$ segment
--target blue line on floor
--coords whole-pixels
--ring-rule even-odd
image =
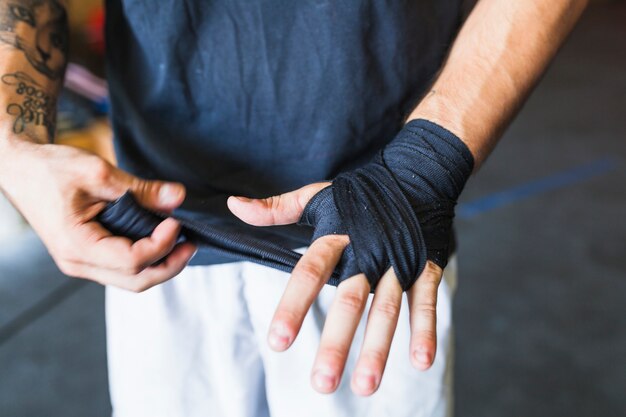
[[[533,196],[564,187],[604,174],[612,170],[618,166],[618,160],[613,157],[605,157],[587,164],[536,180],[508,189],[488,195],[466,203],[460,204],[457,210],[457,217],[461,219],[469,219],[485,212],[499,208]]]

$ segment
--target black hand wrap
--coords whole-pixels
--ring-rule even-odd
[[[348,234],[351,242],[343,256],[339,269],[339,282],[361,272],[365,274],[373,290],[384,273],[392,266],[404,290],[410,288],[424,268],[428,259],[444,269],[448,259],[456,201],[473,169],[473,157],[466,145],[453,134],[440,126],[425,120],[415,120],[408,123],[387,147],[378,154],[372,162],[361,168],[339,175],[330,186],[314,196],[305,209],[299,224],[315,226],[314,239],[329,234]]]
[[[102,212],[98,214],[97,219],[105,228],[115,235],[124,236],[134,241],[150,236],[156,227],[166,218],[173,217],[179,221],[181,230],[176,243],[191,242],[197,245],[201,249],[208,250],[213,254],[239,261],[249,261],[290,273],[301,257],[300,254],[276,244],[251,236],[243,235],[192,219],[153,212],[139,205],[130,192],[126,192],[123,196],[108,204]],[[331,279],[337,280],[338,274],[335,270]]]
[[[330,234],[349,234],[351,243],[346,249],[339,264],[328,281],[329,285],[337,285],[342,281],[361,272],[367,276],[373,292],[381,276],[392,265],[404,290],[409,289],[424,268],[428,258],[443,268],[446,264],[452,235],[452,223],[456,201],[473,168],[473,158],[464,143],[445,129],[423,119],[409,122],[392,142],[369,164],[356,170],[339,175],[330,187],[325,188],[313,197],[304,210],[300,223],[315,227],[313,239]],[[288,272],[292,270],[300,258],[300,254],[267,241],[221,229],[216,226],[176,216],[183,227],[178,241],[192,241],[200,247],[233,260],[246,260]],[[142,207],[128,194],[111,203],[96,218],[112,233],[128,237],[136,241],[151,234],[155,228],[167,215],[152,212]]]

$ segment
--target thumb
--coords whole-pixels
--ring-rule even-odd
[[[145,207],[156,211],[169,212],[178,207],[183,201],[185,197],[185,187],[180,183],[149,180],[136,177],[126,172],[107,164],[107,172],[97,177],[101,179],[101,186],[96,188],[100,191],[101,196],[108,200],[113,200],[119,197],[126,192],[130,191],[138,202]]]
[[[158,211],[169,212],[178,207],[184,200],[186,191],[184,186],[179,183],[159,181],[151,181],[133,177],[129,189],[138,202],[144,207]]]
[[[242,197],[230,196],[227,202],[228,207],[235,216],[247,223],[256,226],[261,226],[282,225],[295,223],[299,220],[306,205],[312,197],[324,188],[331,184],[330,182],[310,184],[297,190],[283,194],[262,199],[253,199]]]

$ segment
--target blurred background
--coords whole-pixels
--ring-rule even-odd
[[[455,305],[457,358],[455,364],[456,415],[460,417],[493,416],[626,416],[626,1],[594,1],[538,87],[485,166],[470,181],[459,206],[457,223],[460,242],[460,280]],[[0,194],[0,417],[43,416],[110,416],[106,369],[103,289],[97,285],[69,279],[59,272],[39,240]],[[106,87],[101,80],[103,63],[102,13],[100,0],[71,0],[73,58],[60,106],[59,142],[84,147],[111,158],[111,134],[106,123]]]

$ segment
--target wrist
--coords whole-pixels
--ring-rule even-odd
[[[35,141],[26,136],[23,138],[16,138],[12,133],[10,128],[6,128],[2,125],[0,132],[5,132],[0,134],[0,189],[6,190],[9,181],[17,175],[19,175],[20,167],[25,167],[24,159],[27,154],[34,151],[38,145]]]
[[[434,90],[428,94],[409,116],[406,122],[417,119],[424,119],[443,127],[458,137],[469,149],[475,161],[475,169],[477,169],[483,162],[490,150],[485,145],[492,141],[488,139],[494,136],[493,132],[489,131],[488,127],[489,123],[479,123],[475,116],[470,116],[460,111],[456,111],[451,109],[458,109],[459,105],[444,98]]]

